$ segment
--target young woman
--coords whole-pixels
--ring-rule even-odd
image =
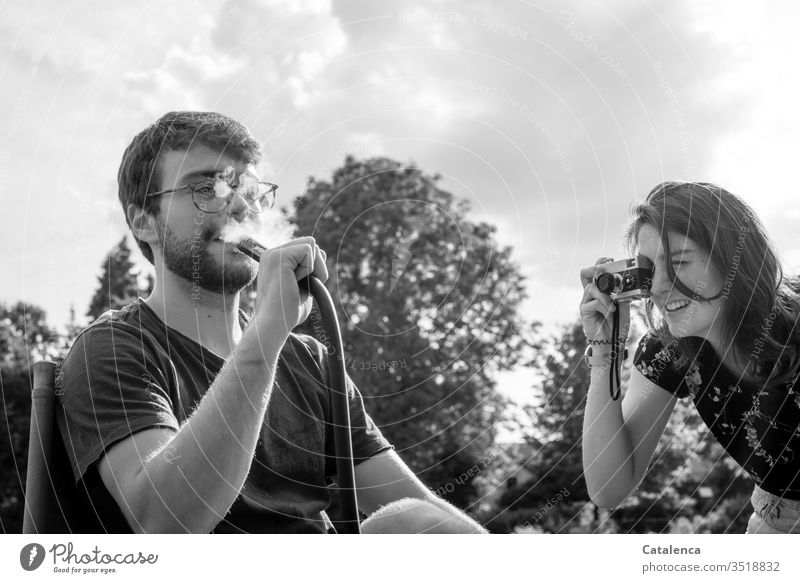
[[[609,387],[609,357],[614,341],[620,347],[626,338],[611,339],[613,312],[619,312],[621,330],[628,330],[629,303],[615,303],[592,283],[607,259],[581,271],[584,293],[581,308],[582,323],[592,351],[587,350],[587,361],[592,368],[583,432],[583,460],[586,483],[592,500],[601,507],[617,507],[639,485],[678,398],[691,398],[704,422],[733,459],[752,477],[756,485],[752,498],[754,512],[749,521],[747,533],[800,532],[800,324],[800,285],[784,276],[778,258],[752,209],[736,196],[713,184],[668,182],[658,185],[635,210],[626,238],[631,253],[647,256],[654,264],[651,295],[645,302],[649,330],[637,347],[629,384],[623,400],[611,399]]]

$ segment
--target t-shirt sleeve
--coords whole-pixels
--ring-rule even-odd
[[[168,391],[167,370],[136,329],[125,326],[104,324],[91,327],[78,336],[61,366],[55,390],[62,407],[57,407],[59,428],[64,441],[76,481],[82,478],[87,469],[101,457],[115,443],[139,431],[154,427],[163,427],[177,431],[179,427]]]
[[[354,382],[346,375],[349,404],[354,465],[358,464],[380,452],[393,448],[369,415],[366,410],[363,397]]]
[[[367,411],[360,391],[346,372],[346,380],[350,418],[354,466],[385,450],[394,449],[393,445],[386,439]],[[328,368],[328,356],[326,347],[313,337],[305,334],[298,334],[297,338],[301,339],[312,354],[326,387],[330,384]],[[326,475],[332,475],[336,474],[332,424],[328,424],[328,429],[326,437]]]
[[[648,332],[640,341],[635,354],[633,363],[636,369],[648,380],[679,398],[683,398],[690,395],[685,379],[685,372],[679,371],[674,364],[678,357],[674,348],[664,347],[660,339],[652,332]]]

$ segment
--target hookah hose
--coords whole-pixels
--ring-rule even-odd
[[[337,528],[339,532],[346,534],[360,534],[360,526],[355,483],[349,407],[346,389],[346,374],[341,335],[333,301],[327,289],[319,279],[313,276],[309,276],[298,281],[300,289],[309,293],[315,300],[319,309],[323,327],[330,341],[328,348],[328,361],[329,377],[331,381],[330,393],[338,487],[341,493],[340,499],[343,519]],[[237,249],[258,262],[266,248],[251,239],[247,238],[236,244]]]

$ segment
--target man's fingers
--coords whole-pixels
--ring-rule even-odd
[[[315,246],[314,275],[320,279],[323,282],[327,281],[329,275],[326,262],[326,254],[319,246]]]
[[[302,245],[303,250],[297,267],[295,271],[297,275],[298,280],[310,275],[313,275],[322,281],[326,281],[328,277],[328,272],[327,267],[323,253],[319,246],[315,244]]]
[[[304,237],[300,237],[275,246],[273,249],[286,249],[298,246],[307,245],[312,245],[317,244],[313,236],[306,236]]]
[[[273,248],[265,252],[272,257],[272,268],[265,265],[262,269],[269,270],[274,269],[276,262],[280,264],[282,269],[290,269],[298,281],[310,275],[314,275],[324,282],[328,279],[329,275],[326,261],[328,256],[317,244],[313,237],[308,236],[295,239],[284,244]]]
[[[296,255],[297,265],[295,269],[295,273],[298,280],[300,280],[312,274],[314,269],[315,244],[307,243],[298,246],[298,254]]]

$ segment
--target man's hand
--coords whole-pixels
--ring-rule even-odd
[[[320,249],[313,237],[308,236],[292,240],[282,245],[265,251],[261,257],[258,278],[255,311],[255,321],[260,330],[274,334],[276,324],[281,325],[281,332],[287,334],[310,315],[312,305],[310,295],[299,288],[298,281],[309,275],[314,275],[324,282],[328,277],[325,252]]]

